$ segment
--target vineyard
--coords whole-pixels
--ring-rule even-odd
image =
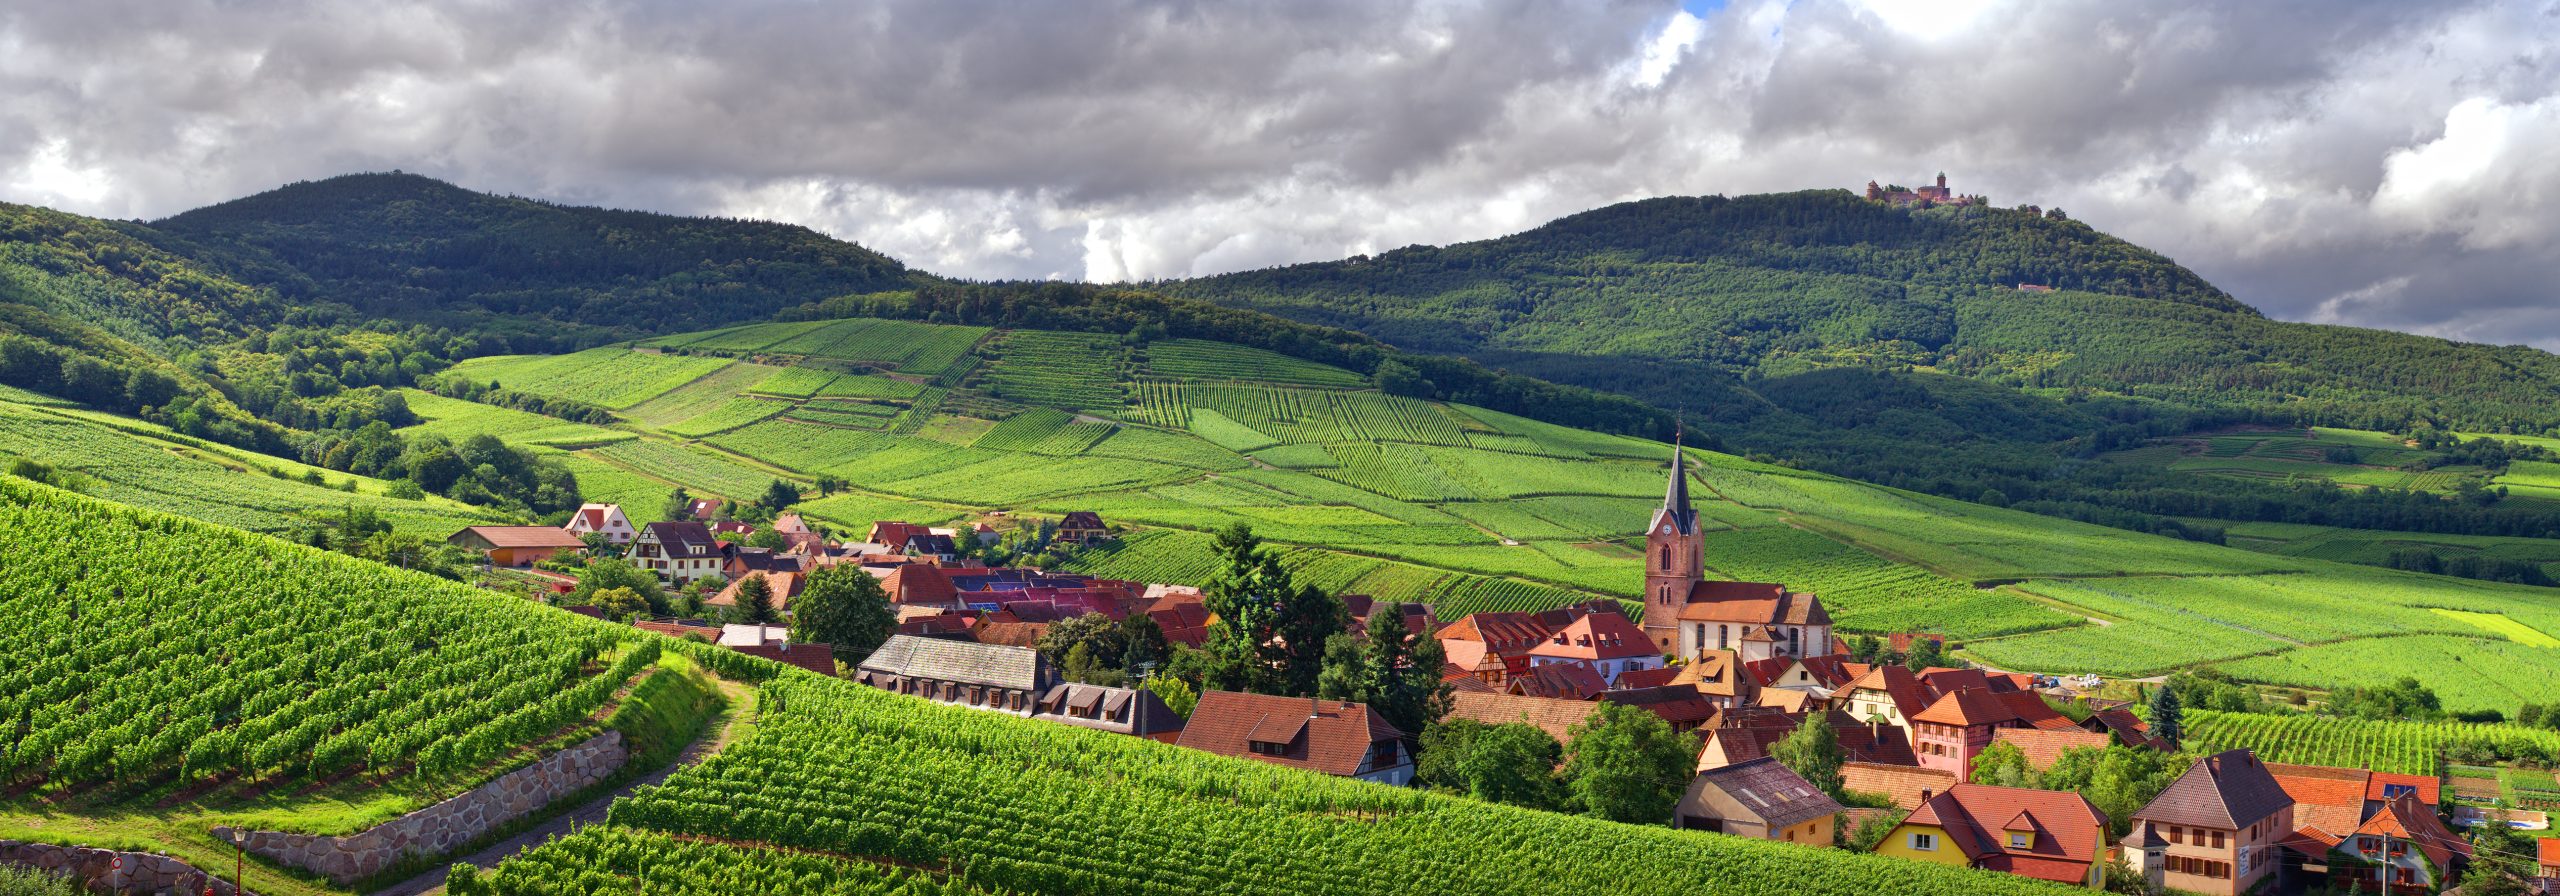
[[[444,376],[480,384],[495,383],[506,388],[572,400],[616,410],[625,410],[719,370],[730,362],[719,358],[691,357],[634,352],[618,347],[604,347],[563,356],[501,356],[471,359],[456,365]]]
[[[281,542],[5,480],[0,482],[0,541],[13,561],[0,568],[0,623],[14,633],[0,652],[0,715],[21,721],[0,760],[0,781],[41,776],[48,787],[104,783],[130,787],[165,778],[321,778],[343,772],[455,776],[587,719],[621,684],[657,660],[655,645],[607,625],[580,623],[536,605]]]
[[[608,822],[624,831],[538,848],[487,882],[472,880],[456,892],[554,892],[545,881],[580,892],[655,890],[659,872],[687,888],[707,879],[760,891],[805,892],[837,868],[778,856],[736,863],[699,861],[645,868],[635,843],[670,834],[953,872],[946,884],[1008,893],[1286,896],[1463,892],[1468,894],[1783,892],[1799,894],[2011,894],[2068,892],[2056,886],[2008,875],[1519,809],[1202,754],[1155,742],[931,704],[838,681],[792,676],[766,685],[756,734],[698,766],[614,804]],[[874,872],[858,871],[848,879],[857,887]]]
[[[1369,385],[1366,379],[1348,370],[1310,362],[1263,350],[1224,343],[1187,339],[1151,342],[1144,349],[1147,373],[1154,378],[1170,380],[1257,382],[1309,387],[1359,389]]]
[[[1037,331],[1010,331],[1000,335],[990,349],[996,360],[983,371],[985,390],[993,396],[1012,401],[1063,408],[1119,410],[1128,400],[1121,384],[1127,351],[1114,337]]]
[[[2376,721],[2301,715],[2284,716],[2252,713],[2226,713],[2192,710],[2184,716],[2187,743],[2222,749],[2252,749],[2271,762],[2317,765],[2423,775],[2438,775],[2443,751],[2466,744],[2512,755],[2525,744],[2545,755],[2560,755],[2560,732],[2512,725],[2488,725],[2451,722]]]

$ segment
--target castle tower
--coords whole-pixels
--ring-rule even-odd
[[[1684,448],[1677,437],[1664,503],[1650,521],[1646,535],[1646,557],[1645,604],[1641,626],[1665,654],[1677,650],[1679,617],[1695,585],[1702,579],[1703,541],[1687,489]]]
[[[1942,171],[1936,175],[1936,188],[1943,194],[1947,189],[1946,176]]]

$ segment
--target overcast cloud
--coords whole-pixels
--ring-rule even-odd
[[[948,276],[1117,280],[1188,276],[1500,235],[1602,204],[1643,197],[1916,182],[1943,168],[1958,190],[2053,207],[2174,257],[2270,315],[2560,349],[2560,27],[2560,4],[1903,0],[1697,3],[1510,0],[1404,6],[1361,0],[1228,4],[1197,2],[478,2],[426,7],[366,0],[254,3],[219,0],[41,0],[0,6],[0,198],[104,216],[153,218],[298,180],[397,167],[485,190],[590,204],[779,219],[810,225]]]

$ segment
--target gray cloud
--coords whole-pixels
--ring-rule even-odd
[[[2547,285],[2560,279],[2560,172],[2542,160],[2560,136],[2560,7],[2528,0],[2474,4],[2044,0],[1736,0],[1697,19],[1666,2],[1157,2],[599,3],[400,5],[334,0],[247,4],[207,0],[83,0],[0,8],[0,197],[116,217],[155,217],[299,179],[402,167],[483,189],[589,203],[794,220],[873,246],[927,269],[960,276],[1131,279],[1184,276],[1498,235],[1609,202],[1656,195],[1751,192],[1917,179],[1938,170],[2002,203],[2038,202],[2174,256],[2272,315],[2560,348],[2560,316]]]

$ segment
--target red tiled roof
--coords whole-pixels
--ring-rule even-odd
[[[1972,689],[1993,690],[1988,677],[1979,669],[1941,669],[1933,668],[1926,671],[1920,676],[1923,683],[1934,694],[1941,696],[1958,691]]]
[[[959,593],[946,571],[928,564],[907,564],[895,568],[882,583],[894,603],[942,605],[957,603]]]
[[[1888,724],[1873,724],[1853,718],[1838,709],[1826,713],[1845,755],[1849,760],[1896,765],[1918,765],[1918,759],[1911,746],[1907,732],[1901,727]]]
[[[2414,842],[2439,869],[2449,867],[2455,855],[2470,856],[2472,852],[2470,844],[2451,832],[2437,815],[2420,802],[2414,792],[2407,792],[2385,804],[2353,834],[2383,836]]]
[[[1411,760],[1402,742],[1407,736],[1372,713],[1366,705],[1212,690],[1202,694],[1177,745],[1223,755],[1309,769],[1341,777],[1363,773],[1373,750],[1380,741],[1397,741],[1397,765]],[[1250,746],[1256,737],[1277,738],[1286,735],[1282,752],[1276,755],[1255,753]]]
[[[2099,859],[2107,817],[2077,793],[1968,784],[1955,784],[1917,808],[1906,823],[1938,826],[1947,832],[1949,841],[1980,867],[2064,882],[2085,881],[2090,865]],[[2028,848],[2010,848],[2006,833],[2019,830],[2034,831]]]
[[[1571,728],[1599,710],[1600,705],[1597,701],[1552,699],[1483,692],[1458,691],[1453,697],[1449,719],[1468,719],[1486,724],[1524,722],[1539,728],[1561,742],[1569,740]]]
[[[970,630],[971,638],[979,643],[1019,647],[1035,647],[1048,629],[1048,623],[987,621],[979,624]]]
[[[1782,727],[1721,727],[1703,730],[1708,734],[1701,744],[1701,760],[1711,748],[1720,749],[1726,765],[1735,764],[1768,756],[1770,746],[1786,738],[1793,730],[1792,726]]]
[[[1447,625],[1433,636],[1440,640],[1466,640],[1482,642],[1494,649],[1507,652],[1524,651],[1546,639],[1551,629],[1527,613],[1489,613],[1471,614]]]
[[[1636,706],[1660,717],[1676,731],[1689,731],[1716,718],[1718,710],[1693,687],[1673,685],[1646,688],[1611,690],[1600,695],[1600,701]]]
[[[1879,664],[1872,667],[1846,687],[1845,691],[1852,693],[1863,690],[1876,690],[1884,693],[1906,720],[1930,706],[1932,701],[1917,676],[1901,665]]]
[[[1987,690],[1961,690],[1944,695],[1918,714],[1908,717],[1911,721],[1962,727],[1993,725],[2018,720],[2018,715],[2009,705]]]
[[[1738,654],[1729,650],[1706,650],[1690,663],[1677,667],[1679,671],[1673,678],[1674,683],[1691,685],[1710,697],[1748,697],[1756,687],[1742,670]]]
[[[569,549],[584,548],[584,543],[578,536],[560,528],[547,526],[471,526],[457,533],[455,537],[468,532],[496,549],[552,548]]]
[[[1865,671],[1861,666],[1856,673],[1850,671],[1852,664],[1848,663],[1845,654],[1807,656],[1801,659],[1811,676],[1824,687],[1836,689],[1857,677]]]
[[[1634,669],[1621,672],[1617,679],[1612,683],[1612,687],[1619,690],[1628,690],[1663,686],[1672,684],[1682,671],[1679,667],[1664,666],[1656,668]]]
[[[2079,724],[2046,703],[2041,695],[2031,691],[1999,691],[1995,688],[1992,693],[2022,721],[2032,727],[2049,731],[2080,731]]]
[[[1779,709],[1791,713],[1801,713],[1809,710],[1816,699],[1811,692],[1794,689],[1771,688],[1760,691],[1756,701],[1757,705]]]
[[[1595,668],[1583,662],[1565,661],[1531,665],[1530,669],[1508,680],[1512,693],[1529,696],[1582,700],[1595,698],[1607,690],[1606,681]]]
[[[2441,804],[2441,779],[2430,776],[2380,772],[2372,772],[2364,799],[2378,802],[2390,800],[2393,791],[2406,788],[2415,792],[2422,804],[2432,807]]]
[[[1994,732],[1995,741],[2013,743],[2024,753],[2031,767],[2039,771],[2050,769],[2065,751],[2072,749],[2105,749],[2113,739],[2107,734],[2087,731],[2074,727],[2064,730],[2048,730],[2032,728],[2018,728],[2002,729]]]
[[[1613,660],[1661,656],[1660,650],[1640,628],[1619,614],[1589,614],[1568,624],[1526,651],[1533,656],[1572,660]]]
[[[776,661],[832,677],[838,673],[834,664],[831,644],[805,643],[783,646],[734,646],[729,648],[740,653]]]
[[[2365,793],[2371,773],[2364,770],[2268,763],[2266,769],[2294,802],[2293,824],[2299,828],[2326,835],[2328,844],[2334,845],[2337,839],[2354,831],[2363,822]]]
[[[1744,663],[1744,669],[1760,687],[1766,688],[1776,683],[1784,673],[1795,665],[1796,660],[1790,657],[1773,657],[1766,659]]]
[[[2538,863],[2543,866],[2550,867],[2560,866],[2560,839],[2550,838],[2538,840]]]
[[[1923,793],[1933,794],[1943,792],[1958,783],[1954,774],[1946,771],[1911,766],[1852,761],[1842,764],[1843,789],[1888,797],[1895,805],[1908,809],[1918,808]]]

